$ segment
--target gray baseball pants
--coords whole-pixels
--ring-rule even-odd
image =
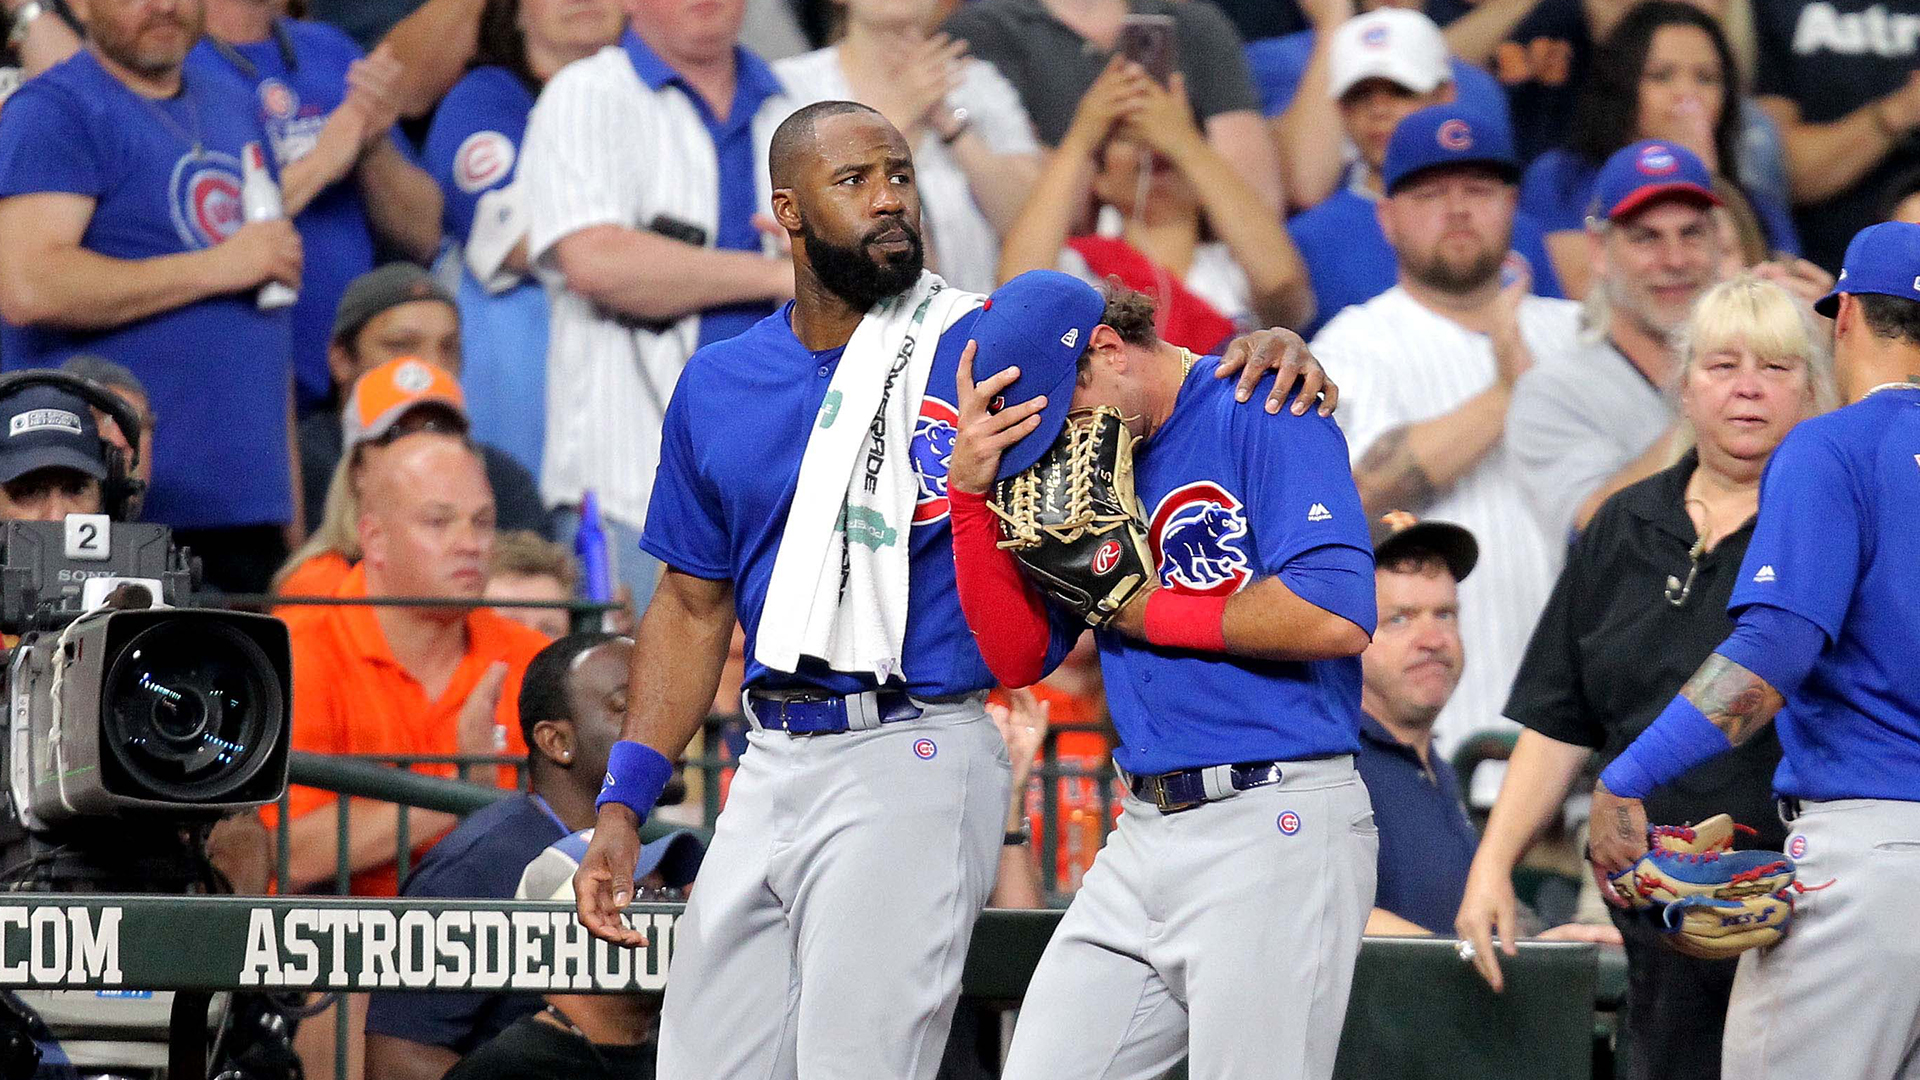
[[[1319,1080],[1332,1074],[1362,932],[1374,898],[1378,842],[1370,800],[1350,756],[1285,764],[1281,782],[1169,815],[1129,795],[1117,828],[1100,852],[1040,961],[1019,1017],[1003,1080],[1152,1080],[1186,1055],[1193,1080]]]
[[[1795,916],[1784,938],[1775,945],[1741,955],[1724,1030],[1721,1075],[1754,1080],[1888,1080],[1920,1076],[1920,866],[1920,802],[1863,799],[1805,803],[1790,824],[1787,851],[1798,863],[1797,882],[1818,889],[1797,895]]]
[[[775,731],[751,733],[685,915],[679,923],[663,1007],[657,1074],[664,1080],[927,1080],[935,1075],[947,1039],[971,932],[993,886],[1011,790],[1006,746],[978,700],[928,705],[922,718],[872,730],[798,737]]]

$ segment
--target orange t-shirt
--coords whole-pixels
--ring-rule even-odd
[[[294,682],[294,713],[291,744],[294,749],[327,754],[456,754],[457,714],[490,663],[503,660],[510,666],[494,719],[506,732],[507,752],[522,755],[527,751],[519,726],[518,697],[526,666],[547,643],[545,637],[486,608],[473,609],[467,620],[469,649],[440,698],[430,701],[424,687],[394,658],[372,607],[346,606],[310,609],[291,625]],[[391,896],[397,892],[397,868],[392,862],[353,875],[352,892],[357,895]],[[295,785],[289,793],[290,813],[296,817],[333,805],[333,793]],[[364,566],[354,566],[332,593],[341,596],[367,596]],[[415,772],[454,777],[453,765],[417,765]],[[423,851],[439,838],[415,833],[413,849]],[[275,824],[274,807],[265,813],[269,828]]]

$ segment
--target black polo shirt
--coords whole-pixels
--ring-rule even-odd
[[[1437,934],[1451,934],[1479,837],[1465,810],[1454,769],[1437,751],[1429,754],[1430,767],[1423,766],[1415,749],[1400,742],[1373,717],[1363,713],[1357,767],[1371,797],[1379,840],[1375,905]]]
[[[1691,451],[1679,464],[1620,491],[1608,500],[1577,539],[1528,647],[1504,715],[1554,740],[1599,749],[1605,766],[1651,723],[1733,628],[1726,607],[1752,534],[1752,520],[1701,557],[1690,592],[1679,606],[1667,600],[1668,577],[1685,582],[1696,531],[1684,507],[1685,487],[1698,461]],[[1779,848],[1785,836],[1772,802],[1772,776],[1782,753],[1771,725],[1746,744],[1690,771],[1645,800],[1651,823],[1685,825],[1725,811],[1761,835],[1740,845]]]

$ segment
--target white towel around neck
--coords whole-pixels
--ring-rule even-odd
[[[908,609],[911,526],[919,485],[911,460],[912,434],[941,334],[966,313],[980,306],[985,297],[948,287],[939,276],[925,270],[913,287],[876,305],[859,324],[844,351],[808,441],[776,559],[755,646],[756,658],[771,669],[793,673],[803,657],[816,657],[837,672],[871,674],[884,684],[899,677]]]

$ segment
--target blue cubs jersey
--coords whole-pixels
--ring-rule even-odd
[[[1377,618],[1368,527],[1348,465],[1346,442],[1334,421],[1316,414],[1270,416],[1256,404],[1240,405],[1233,397],[1234,381],[1212,377],[1219,360],[1209,357],[1194,366],[1166,423],[1136,448],[1135,485],[1148,519],[1149,547],[1163,588],[1189,594],[1231,595],[1318,549],[1351,548],[1367,572],[1338,589],[1323,606],[1371,632]],[[1156,647],[1107,630],[1097,634],[1110,711],[1122,744],[1113,755],[1119,766],[1138,775],[1226,763],[1318,757],[1357,751],[1361,669],[1359,657],[1307,662],[1272,661]]]
[[[763,609],[807,442],[844,349],[809,351],[793,336],[789,303],[739,336],[703,347],[690,359],[677,384],[664,421],[660,461],[641,547],[676,570],[704,578],[733,580],[737,613],[746,636],[746,686],[766,688],[811,687],[845,694],[874,688],[872,677],[830,670],[808,659],[797,674],[770,671],[753,653],[762,618],[781,616]],[[903,654],[905,688],[922,697],[961,695],[995,685],[959,607],[945,482],[957,431],[956,364],[979,312],[963,316],[940,338],[910,448],[920,489],[911,527],[909,607]],[[1082,627],[1056,615],[1046,668],[1058,665]]]
[[[473,438],[510,454],[536,476],[540,474],[545,441],[547,397],[546,366],[549,308],[544,288],[531,275],[498,293],[490,291],[461,264],[456,301],[460,310],[463,360],[461,378]],[[489,65],[473,68],[456,84],[436,110],[424,143],[424,164],[441,189],[444,199],[443,228],[448,241],[464,247],[472,233],[480,196],[509,185],[517,175],[518,155],[535,93],[507,68]]]
[[[215,247],[243,226],[240,161],[245,144],[268,141],[251,95],[231,81],[188,70],[181,95],[162,101],[139,98],[85,50],[21,86],[0,112],[0,197],[49,192],[82,195],[95,203],[80,244],[98,255],[133,261]],[[0,354],[7,370],[56,366],[77,352],[95,353],[126,365],[144,382],[160,422],[154,433],[154,468],[145,508],[146,519],[186,529],[286,522],[292,511],[287,421],[290,341],[288,311],[259,311],[253,289],[198,301],[105,330],[0,325]]]
[[[1913,526],[1912,510],[1920,504],[1920,389],[1885,389],[1840,410],[1799,423],[1775,451],[1763,475],[1759,515],[1728,609],[1736,615],[1750,605],[1770,605],[1796,614],[1821,627],[1828,644],[1775,721],[1784,753],[1774,781],[1778,793],[1807,799],[1880,798],[1920,801],[1920,681],[1913,676],[1913,660],[1920,655],[1920,530]]]
[[[281,169],[310,151],[327,119],[346,97],[348,66],[362,55],[358,46],[341,31],[323,24],[279,18],[280,38],[228,46],[232,57],[204,38],[187,57],[187,70],[211,79],[227,77],[251,95],[270,140],[273,161]],[[348,283],[374,267],[374,240],[358,182],[350,175],[316,195],[294,220],[303,242],[304,259],[299,299],[292,309],[293,357],[302,412],[322,405],[333,393],[328,351],[334,314]]]

